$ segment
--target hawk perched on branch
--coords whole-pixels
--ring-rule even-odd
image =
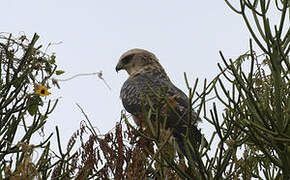
[[[170,128],[177,144],[182,153],[187,157],[187,155],[183,138],[186,134],[188,127],[189,133],[189,137],[192,145],[194,145],[198,148],[201,142],[202,135],[196,126],[196,122],[200,120],[189,105],[189,98],[171,82],[165,71],[154,54],[148,51],[141,49],[133,49],[126,52],[121,56],[116,68],[117,72],[122,69],[128,71],[129,77],[125,82],[122,87],[120,95],[124,107],[128,112],[132,114],[133,118],[137,125],[142,125],[144,122],[144,110],[148,112],[151,107],[152,114],[150,118],[152,121],[156,121],[156,116],[158,116],[161,123],[165,121],[165,128]],[[152,111],[152,108],[157,109],[159,108],[159,117],[156,112]]]

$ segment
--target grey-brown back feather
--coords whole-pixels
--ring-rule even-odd
[[[188,117],[189,105],[189,98],[168,79],[160,78],[158,76],[154,76],[149,73],[142,73],[130,78],[126,80],[122,87],[120,95],[123,105],[128,112],[134,115],[140,115],[142,112],[142,102],[147,112],[150,107],[144,96],[148,96],[154,107],[158,105],[158,100],[156,96],[152,91],[157,92],[165,92],[165,97],[171,97],[178,94],[176,101],[177,102],[176,109],[177,115],[173,112],[168,112],[167,117],[166,126],[173,129],[173,136],[180,141],[182,141],[182,136],[185,135],[187,128]],[[197,146],[200,144],[202,136],[200,132],[196,127],[194,122],[192,124],[189,130],[192,131],[192,134]],[[191,118],[192,122],[200,120],[192,109],[192,114]],[[179,142],[179,146],[184,146],[182,142]]]

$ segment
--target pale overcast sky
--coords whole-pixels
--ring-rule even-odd
[[[79,127],[80,121],[85,119],[75,104],[76,103],[81,105],[94,125],[103,133],[111,129],[120,119],[120,113],[123,108],[119,96],[120,89],[127,76],[126,72],[115,73],[115,66],[121,54],[131,48],[141,48],[149,50],[156,54],[172,81],[180,88],[187,93],[183,73],[186,72],[191,82],[198,77],[202,82],[204,78],[211,80],[218,72],[217,63],[222,62],[217,51],[222,50],[226,56],[235,58],[247,50],[249,35],[240,16],[233,13],[222,0],[218,1],[162,0],[131,1],[127,0],[116,1],[102,0],[21,0],[1,0],[1,32],[10,32],[16,35],[24,33],[31,38],[34,32],[40,34],[40,42],[46,45],[51,42],[56,43],[62,41],[63,43],[53,47],[49,50],[56,53],[58,67],[66,72],[61,78],[65,79],[79,73],[86,73],[103,71],[103,76],[112,89],[110,92],[103,82],[95,76],[81,77],[60,84],[62,89],[52,89],[50,98],[62,97],[54,113],[49,118],[45,130],[46,134],[54,130],[55,126],[59,126],[64,146],[67,144],[68,139]],[[209,140],[212,131],[208,124],[205,122],[200,124],[202,131]]]

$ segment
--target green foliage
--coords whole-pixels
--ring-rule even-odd
[[[52,134],[42,142],[35,144],[29,144],[33,137],[42,131],[47,118],[55,108],[57,101],[52,103],[49,99],[47,103],[43,97],[49,94],[47,90],[52,82],[51,76],[55,73],[57,67],[54,63],[56,58],[52,61],[51,57],[41,51],[41,46],[37,46],[36,43],[39,37],[36,33],[30,42],[25,35],[15,39],[11,34],[0,33],[0,37],[0,109],[0,179],[11,178],[31,179],[35,177],[39,179],[47,179],[51,170],[49,169],[52,164],[48,155],[48,151],[50,145],[49,141]],[[36,150],[41,152],[41,156],[34,163],[31,161],[32,155]]]
[[[6,36],[0,35],[0,148],[0,178],[43,179],[119,179],[192,179],[196,180],[241,179],[267,179],[286,180],[290,179],[290,91],[289,74],[290,28],[286,20],[290,10],[290,2],[286,0],[282,1],[275,0],[275,4],[264,0],[240,0],[239,8],[235,8],[232,4],[225,0],[226,4],[236,13],[242,16],[251,36],[248,52],[239,56],[236,60],[228,59],[220,52],[223,63],[218,65],[221,72],[209,83],[205,80],[203,84],[204,90],[197,94],[198,78],[191,87],[185,74],[186,83],[189,91],[190,107],[199,102],[197,113],[207,121],[214,130],[207,144],[204,138],[200,147],[194,146],[189,130],[183,141],[187,152],[193,152],[196,158],[186,157],[177,150],[171,137],[171,131],[164,128],[164,120],[160,114],[160,107],[155,108],[151,105],[149,112],[144,111],[144,126],[136,128],[130,123],[129,116],[122,112],[121,120],[114,129],[103,136],[98,134],[82,109],[79,106],[87,121],[82,121],[80,129],[74,133],[68,143],[66,149],[62,149],[61,136],[56,126],[56,132],[58,144],[58,154],[50,149],[50,135],[45,141],[35,145],[29,144],[33,136],[43,128],[47,118],[52,112],[58,102],[44,101],[44,97],[49,94],[48,90],[51,84],[58,87],[58,82],[51,76],[63,74],[63,70],[57,70],[55,54],[49,55],[40,51],[41,46],[35,46],[39,37],[35,34],[31,41],[27,40],[25,36],[14,38],[10,35]],[[280,17],[278,25],[273,25],[268,18],[269,9],[274,10]],[[31,161],[32,154],[37,148],[42,153],[35,162]],[[165,101],[162,93],[154,92],[160,103]],[[156,118],[155,122],[149,121],[153,113]],[[144,96],[144,100],[150,104],[150,98]],[[249,21],[249,14],[252,14],[253,21]],[[54,159],[48,152],[54,152]],[[211,103],[211,99],[215,99],[215,103]],[[102,79],[102,73],[97,74]],[[80,144],[77,150],[73,148]]]
[[[27,110],[31,116],[33,116],[37,113],[38,109],[38,107],[42,101],[39,95],[34,95],[36,96],[32,96],[28,98],[26,106],[27,106]]]
[[[60,75],[64,73],[66,73],[62,70],[57,70],[56,73],[56,75]]]
[[[86,153],[88,148],[84,145],[77,154],[78,161],[83,162],[76,173],[76,177],[82,176],[87,178],[106,179],[192,179],[196,180],[221,179],[281,179],[286,180],[290,179],[290,95],[289,72],[290,30],[286,21],[286,15],[290,7],[289,1],[276,1],[272,5],[270,1],[256,0],[252,2],[245,0],[240,0],[240,10],[236,8],[226,0],[227,5],[236,13],[242,16],[251,35],[248,52],[239,56],[236,60],[226,59],[220,51],[223,64],[218,64],[221,73],[209,83],[205,80],[203,85],[205,90],[200,94],[195,91],[198,84],[197,79],[192,88],[185,75],[187,86],[189,90],[190,105],[201,102],[197,111],[198,115],[204,110],[204,119],[210,123],[214,130],[208,146],[203,142],[200,148],[194,146],[189,135],[183,138],[188,152],[194,152],[197,158],[185,157],[176,150],[170,137],[171,132],[164,129],[162,125],[163,119],[157,119],[155,123],[150,122],[150,118],[153,113],[158,116],[159,110],[151,106],[149,112],[144,111],[146,128],[136,128],[130,122],[127,115],[123,113],[122,118],[126,123],[126,128],[121,132],[122,124],[116,125],[116,132],[110,132],[103,137],[97,134],[91,125],[85,125],[83,128],[88,130],[91,135],[88,142],[93,142],[94,148],[90,148],[90,154],[95,154],[99,158],[85,158],[80,155]],[[274,9],[276,14],[280,16],[279,24],[274,26],[269,22],[268,13],[270,8]],[[164,101],[162,94],[155,92],[157,100]],[[211,95],[215,97],[215,103],[209,103]],[[249,20],[248,14],[252,14],[253,21]],[[150,106],[150,99],[144,98],[147,102]],[[213,142],[219,143],[215,148]],[[218,107],[223,106],[222,112]],[[91,162],[89,166],[84,165]]]

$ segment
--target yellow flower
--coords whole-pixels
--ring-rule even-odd
[[[38,94],[43,97],[46,96],[47,96],[51,93],[47,91],[49,90],[44,86],[38,86],[35,91],[36,94]]]

